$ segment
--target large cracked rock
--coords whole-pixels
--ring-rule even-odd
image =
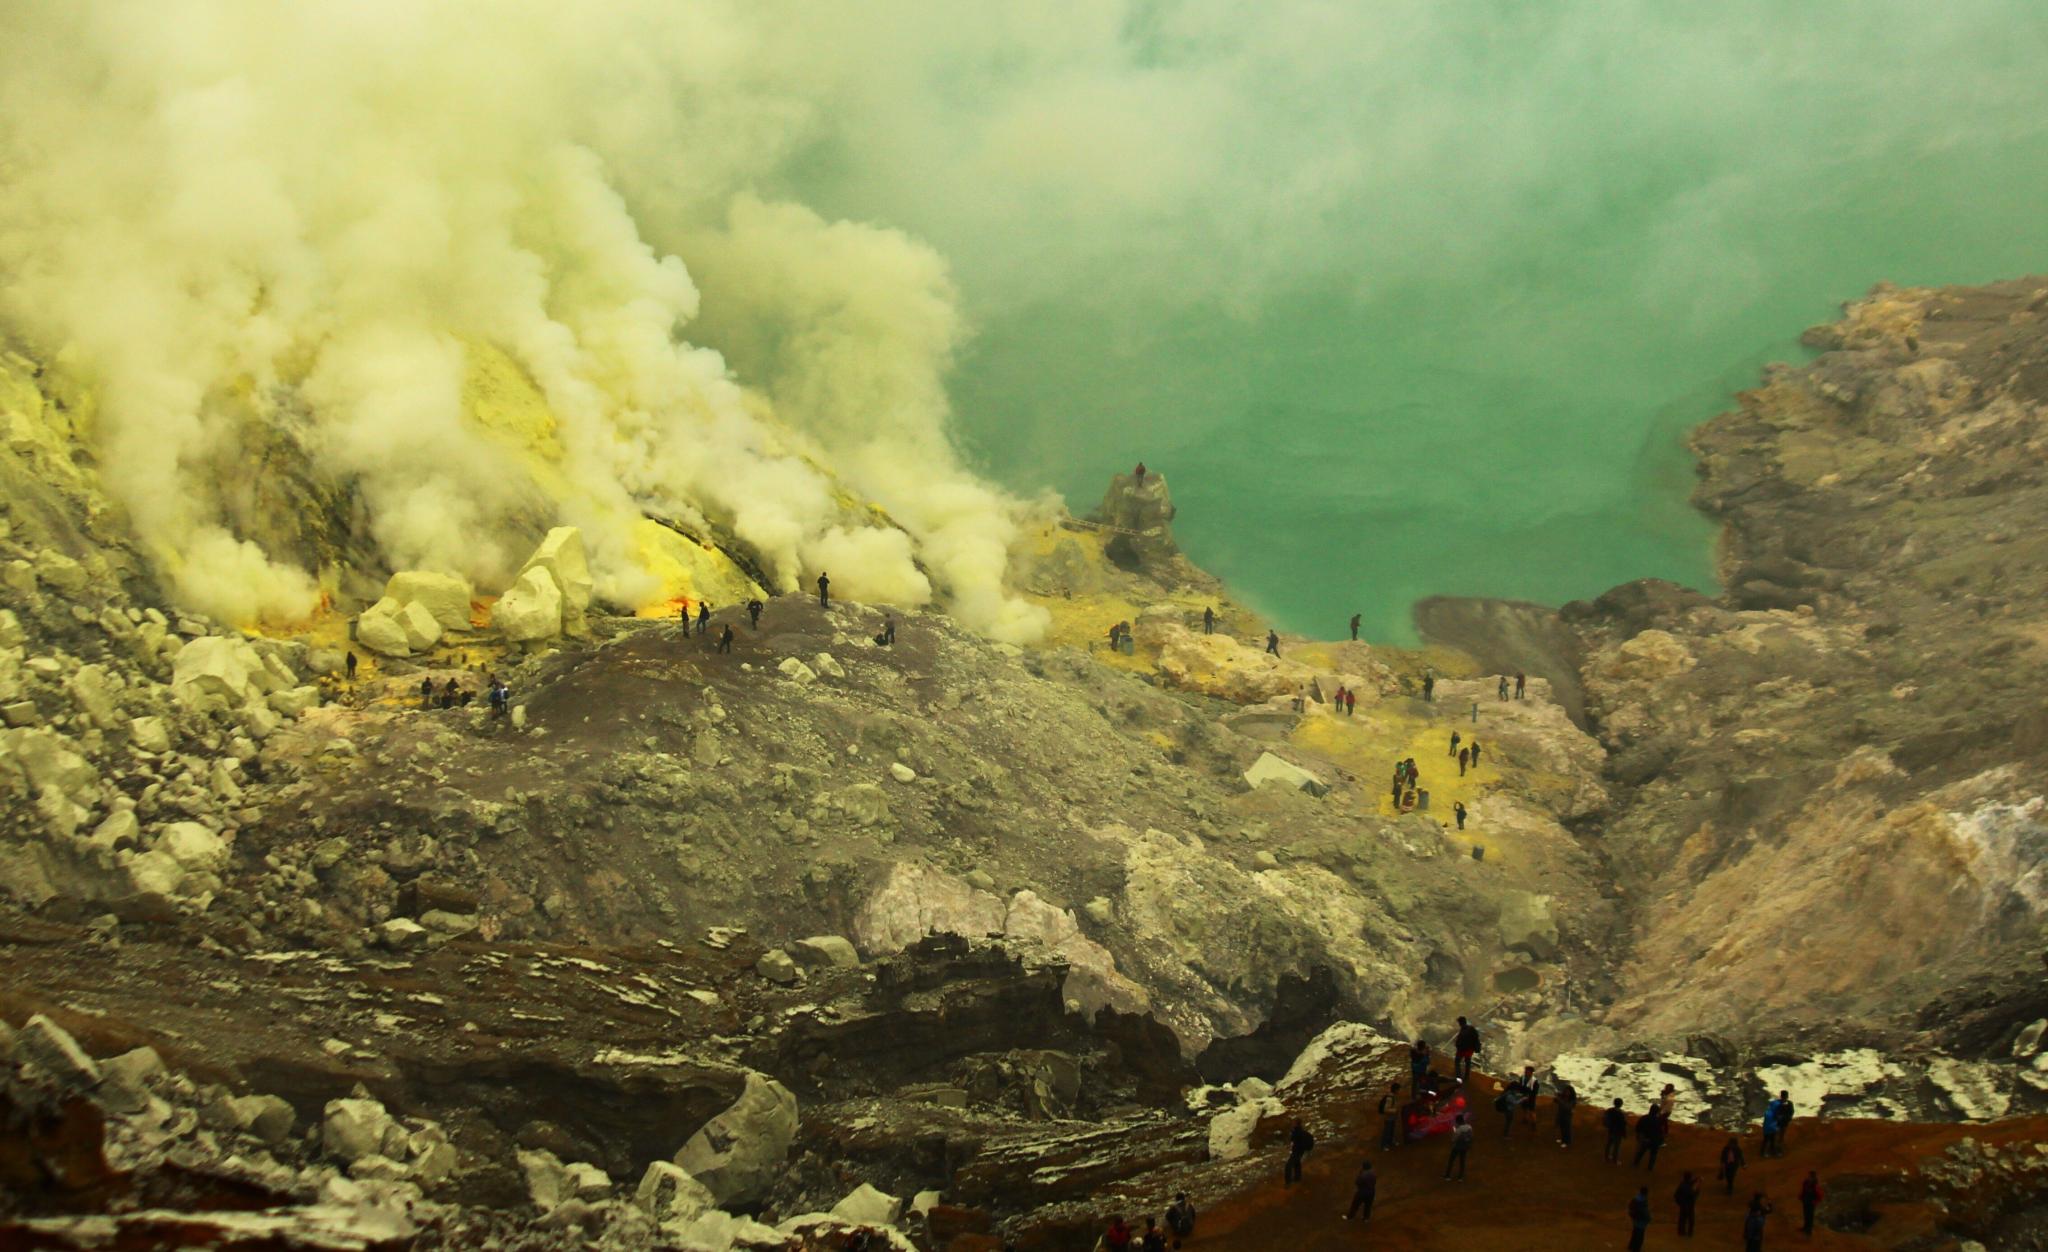
[[[554,638],[563,633],[565,601],[562,592],[546,567],[535,567],[524,570],[492,607],[491,625],[508,640],[519,643],[534,643]]]
[[[432,617],[443,631],[464,631],[471,628],[470,611],[473,591],[468,581],[456,575],[430,571],[411,570],[394,573],[386,584],[383,597],[402,606],[419,605]]]
[[[778,1081],[751,1071],[739,1099],[692,1135],[673,1160],[676,1165],[704,1186],[722,1207],[756,1202],[779,1177],[798,1125],[796,1097]]]

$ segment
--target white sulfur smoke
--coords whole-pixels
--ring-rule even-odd
[[[962,332],[944,263],[907,236],[756,198],[757,184],[814,122],[801,96],[756,82],[761,30],[741,10],[715,4],[396,3],[391,0],[91,0],[73,4],[8,3],[0,65],[0,317],[44,355],[76,362],[98,400],[95,438],[106,481],[187,602],[239,619],[301,616],[315,599],[314,578],[229,533],[220,466],[237,464],[253,423],[301,423],[318,472],[355,489],[377,546],[392,566],[434,566],[501,583],[538,527],[560,519],[584,527],[603,592],[627,603],[653,590],[629,554],[629,530],[644,509],[720,520],[763,555],[780,590],[823,568],[846,597],[919,605],[941,596],[966,624],[1014,640],[1042,631],[1043,615],[1003,590],[1006,555],[1021,505],[969,475],[948,440],[944,376]],[[543,432],[494,429],[466,395],[480,352],[502,353],[540,390],[557,425]],[[764,404],[691,327],[700,317],[761,366]],[[859,521],[821,465],[882,506],[903,529]],[[710,300],[673,249],[716,275]]]

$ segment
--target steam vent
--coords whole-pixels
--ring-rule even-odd
[[[0,1250],[210,1249],[238,1252],[1223,1252],[1716,1247],[2011,1252],[2048,1249],[2048,189],[2048,31],[2035,0],[1735,6],[1151,3],[850,6],[77,0],[10,7],[0,75]]]

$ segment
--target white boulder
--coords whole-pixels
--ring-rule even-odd
[[[167,854],[187,871],[215,871],[225,864],[228,853],[227,845],[221,836],[197,822],[184,821],[168,824],[157,835],[153,849]]]
[[[323,1150],[328,1156],[348,1164],[365,1156],[380,1155],[395,1159],[405,1152],[409,1136],[378,1100],[365,1097],[330,1100],[324,1109],[321,1140]]]
[[[240,707],[261,690],[257,687],[258,675],[263,675],[267,685],[268,672],[262,658],[246,640],[224,636],[203,636],[187,641],[178,652],[173,665],[172,693],[190,707],[201,709]]]
[[[649,1164],[635,1193],[635,1203],[658,1224],[693,1221],[717,1205],[712,1193],[686,1171],[669,1161],[654,1161]]]
[[[838,1202],[831,1211],[832,1216],[855,1225],[894,1226],[904,1208],[902,1199],[883,1192],[868,1183],[864,1183]]]
[[[580,636],[587,631],[585,612],[591,601],[594,584],[588,565],[580,530],[574,527],[558,527],[550,530],[519,571],[519,579],[535,569],[545,571],[560,594],[560,633]]]

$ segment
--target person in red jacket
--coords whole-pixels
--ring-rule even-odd
[[[1818,1179],[1816,1171],[1810,1171],[1800,1185],[1799,1196],[1803,1217],[1802,1232],[1810,1236],[1813,1232],[1817,1208],[1820,1202],[1824,1199],[1825,1191]]]

